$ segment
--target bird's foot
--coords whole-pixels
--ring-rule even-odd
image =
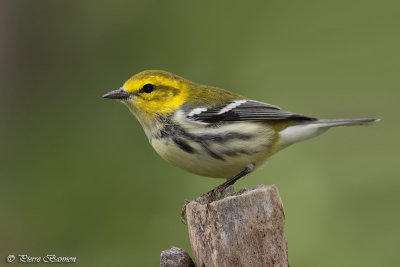
[[[230,195],[234,194],[234,190],[233,186],[225,186],[221,185],[217,187],[199,197],[196,201],[202,204],[208,204],[223,198]]]
[[[234,177],[230,179],[229,179],[222,184],[221,184],[210,191],[197,198],[195,201],[203,205],[208,204],[209,204],[215,201],[223,198],[230,195],[234,195],[238,193],[235,193],[233,188],[233,184],[242,177],[251,172],[254,168],[255,164],[253,163],[248,166],[242,171]],[[183,224],[187,225],[185,218],[186,216],[186,208],[190,201],[185,200],[186,204],[182,207],[181,211],[180,218]]]
[[[213,202],[223,198],[227,196],[235,194],[235,192],[233,186],[229,186],[228,188],[224,188],[220,186],[217,187],[195,199],[195,201],[203,205],[209,204]],[[185,199],[185,203],[182,208],[180,214],[180,218],[181,222],[185,225],[187,225],[186,215],[186,211],[187,205],[192,201],[186,200]]]
[[[190,201],[185,199],[185,203],[181,210],[180,217],[181,222],[185,225],[187,225],[186,218],[186,209],[187,205],[191,202]]]

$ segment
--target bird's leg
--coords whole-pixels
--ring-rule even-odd
[[[223,193],[225,189],[232,185],[241,178],[246,175],[252,172],[255,166],[254,162],[253,164],[252,164],[248,166],[238,174],[232,178],[228,179],[227,181],[220,185],[203,195],[207,197],[207,202],[209,203],[214,201],[218,199],[221,192],[222,193]]]
[[[256,164],[252,163],[243,170],[238,174],[232,178],[228,179],[227,181],[208,192],[204,194],[195,201],[199,201],[202,204],[208,204],[216,200],[220,197],[220,194],[224,192],[225,189],[232,185],[238,180],[244,176],[252,172]],[[185,221],[186,211],[186,206],[191,202],[186,200],[185,201],[185,205],[182,207],[180,217],[182,223],[186,225],[186,219]]]

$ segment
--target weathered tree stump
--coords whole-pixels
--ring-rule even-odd
[[[251,190],[239,192],[209,204],[201,204],[201,200],[196,200],[189,203],[186,208],[188,228],[191,245],[197,267],[200,266],[288,266],[287,245],[284,232],[284,208],[278,190],[274,185],[270,186],[261,185]]]
[[[278,190],[274,185],[270,186],[261,185],[251,190],[243,189],[236,193],[230,188],[222,199],[206,204],[206,200],[201,197],[189,203],[186,208],[188,228],[191,245],[197,267],[226,266],[288,266],[287,245],[284,232],[284,214],[283,205]],[[193,262],[184,250],[175,247],[161,253],[161,267],[182,267],[193,266]]]

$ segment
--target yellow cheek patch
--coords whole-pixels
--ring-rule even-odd
[[[155,115],[156,113],[167,114],[173,111],[183,104],[186,99],[188,92],[188,86],[184,80],[174,78],[163,75],[150,75],[146,77],[138,77],[135,75],[126,82],[123,87],[127,92],[135,94],[141,94],[134,99],[133,105],[142,112],[146,113],[149,115]],[[146,84],[152,84],[158,86],[175,88],[179,91],[176,95],[171,92],[158,92],[157,90],[147,95],[144,93],[139,93],[139,90]]]
[[[144,98],[138,97],[135,98],[135,105],[142,111],[146,113],[156,113],[167,114],[173,111],[179,107],[183,104],[187,96],[187,90],[181,87],[180,89],[180,93],[176,95],[170,95],[169,97],[161,98],[156,97],[148,100]]]

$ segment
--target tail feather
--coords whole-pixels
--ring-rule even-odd
[[[309,121],[294,125],[286,128],[280,132],[280,140],[281,148],[288,146],[294,143],[308,139],[319,135],[327,130],[332,127],[344,126],[361,125],[368,125],[380,121],[380,119],[364,118],[358,118],[356,119],[325,119],[321,120]]]
[[[320,127],[333,127],[342,126],[361,125],[367,125],[380,121],[380,119],[366,118],[358,118],[354,119],[326,119],[313,121],[308,123],[317,124],[322,126]]]

